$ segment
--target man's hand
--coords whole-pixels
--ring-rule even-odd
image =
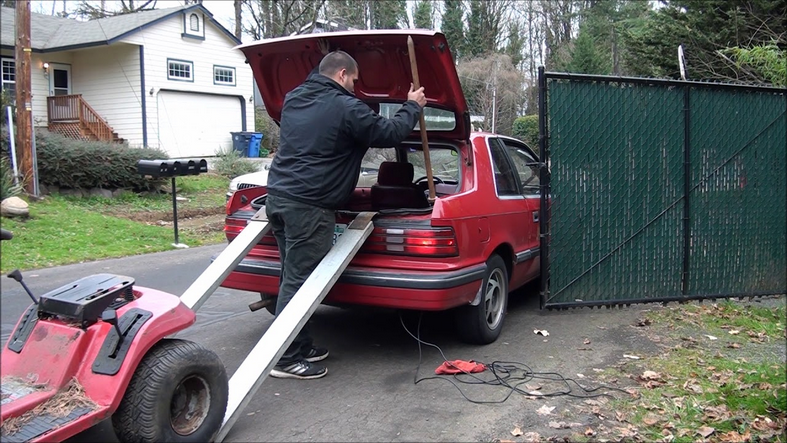
[[[330,51],[329,45],[326,39],[318,39],[318,47],[323,56],[328,54]]]
[[[415,101],[422,109],[426,104],[426,100],[423,86],[416,90],[413,89],[413,84],[411,83],[409,92],[408,93],[408,100]]]

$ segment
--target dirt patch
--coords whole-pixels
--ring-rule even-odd
[[[169,211],[139,211],[135,212],[119,211],[110,212],[108,215],[127,219],[140,222],[151,223],[155,223],[160,221],[169,222],[173,222],[173,213],[170,209]],[[223,219],[225,212],[225,207],[217,207],[215,208],[206,208],[178,209],[178,220],[179,226],[186,221],[190,219],[219,216]]]

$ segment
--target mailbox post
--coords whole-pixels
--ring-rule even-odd
[[[174,235],[175,243],[172,245],[177,248],[188,248],[188,246],[179,242],[177,207],[176,184],[176,176],[198,175],[208,171],[206,159],[183,159],[181,160],[139,160],[137,163],[137,172],[143,176],[149,176],[154,178],[171,177],[173,213]]]

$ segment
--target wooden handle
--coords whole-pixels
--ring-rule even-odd
[[[431,206],[435,200],[435,191],[428,143],[424,115],[424,110],[422,109],[419,119],[419,124],[426,172],[427,176],[429,195],[428,200]],[[407,43],[413,81],[413,89],[416,90],[420,87],[417,65],[414,48],[414,44],[411,36],[408,36]]]

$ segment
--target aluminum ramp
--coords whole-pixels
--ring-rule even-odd
[[[372,231],[375,212],[363,212],[357,215],[327,254],[253,348],[229,381],[229,399],[222,426],[215,438],[215,442],[222,442],[274,366],[330,290]],[[271,229],[262,208],[252,219],[247,226],[181,296],[181,301],[190,308],[196,311],[251,249]]]

